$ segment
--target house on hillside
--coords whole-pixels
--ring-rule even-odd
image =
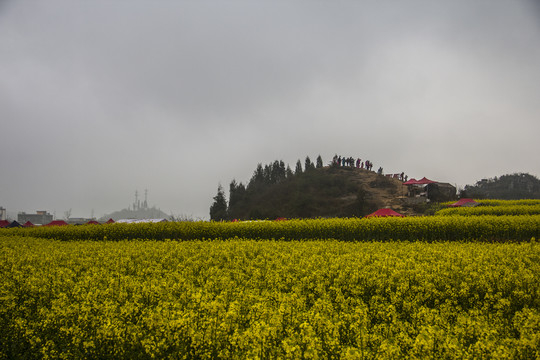
[[[456,187],[448,183],[444,183],[430,180],[425,177],[419,180],[413,179],[403,183],[408,189],[408,197],[417,200],[413,202],[429,201],[440,202],[455,200],[457,197],[457,191]]]
[[[438,183],[433,183],[426,185],[426,189],[427,195],[430,201],[439,202],[443,202],[455,200],[457,199],[457,191],[456,187],[448,183],[436,182]]]

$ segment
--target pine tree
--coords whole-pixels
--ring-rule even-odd
[[[298,175],[302,173],[302,167],[301,162],[299,159],[296,164],[295,173],[297,175]]]
[[[321,156],[319,154],[316,160],[316,168],[322,168],[323,166],[323,161]]]
[[[230,211],[232,207],[233,207],[240,201],[242,201],[245,195],[246,188],[245,187],[242,183],[238,183],[233,179],[231,183],[230,182],[229,195],[229,201],[228,210]]]
[[[286,178],[291,178],[294,174],[289,165],[287,165],[285,173]]]
[[[314,164],[311,161],[309,157],[310,156],[306,156],[305,163],[305,168],[304,168],[306,172],[310,170],[315,168]]]
[[[213,197],[214,201],[210,208],[210,219],[213,221],[219,221],[226,220],[227,216],[227,203],[223,189],[220,183],[218,187],[217,195]]]

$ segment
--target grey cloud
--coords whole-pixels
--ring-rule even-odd
[[[0,206],[31,212],[34,207],[56,209],[59,214],[69,208],[83,217],[93,208],[98,215],[128,205],[135,189],[149,188],[150,199],[164,210],[205,217],[219,181],[226,187],[230,180],[247,181],[257,163],[282,159],[293,166],[297,159],[321,154],[326,162],[336,153],[369,158],[389,172],[405,171],[412,176],[425,176],[463,185],[485,177],[516,171],[540,172],[535,156],[535,134],[539,133],[540,28],[538,6],[532,1],[433,2],[420,0],[407,2],[298,1],[270,3],[261,1],[245,2],[52,1],[45,3],[18,1],[4,2],[0,8],[0,61],[0,116],[2,123],[0,150],[3,155],[2,166],[11,170],[2,174]]]

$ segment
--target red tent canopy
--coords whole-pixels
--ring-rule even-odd
[[[425,177],[421,178],[423,179],[417,180],[413,178],[402,184],[405,185],[424,185],[438,182],[430,180]]]
[[[99,225],[100,223],[94,220],[91,220],[86,223],[87,224]]]
[[[449,207],[459,207],[466,206],[464,207],[471,206],[475,206],[479,204],[479,203],[470,198],[463,198],[454,203],[449,205]]]
[[[65,226],[69,224],[62,220],[52,220],[54,221],[42,226]]]
[[[417,180],[413,178],[411,178],[411,179],[403,183],[403,185],[411,185],[418,184]]]
[[[387,217],[391,216],[396,217],[403,217],[405,216],[396,212],[391,209],[388,208],[378,209],[377,211],[366,216],[366,218],[371,217]]]
[[[418,183],[421,184],[425,184],[438,183],[435,181],[430,180],[425,177],[421,178],[423,179],[418,180]]]
[[[35,226],[32,222],[28,221],[22,225],[24,226],[22,227],[33,227]]]
[[[6,227],[6,226],[10,225],[10,222],[6,220],[0,220],[0,228]]]
[[[115,223],[115,221],[111,218],[105,223],[108,224]]]

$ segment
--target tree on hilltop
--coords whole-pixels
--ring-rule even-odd
[[[241,183],[242,182],[238,183],[233,179],[231,183],[230,182],[229,193],[229,209],[239,202],[243,200],[245,196],[246,190],[245,186]]]
[[[323,166],[323,161],[321,155],[318,155],[318,156],[316,160],[316,168],[322,168]]]
[[[302,169],[302,165],[300,160],[298,160],[296,164],[295,173],[295,175],[298,175],[302,173],[303,172]]]
[[[227,203],[226,199],[225,194],[221,185],[221,183],[218,187],[218,191],[216,196],[214,196],[214,202],[210,208],[210,219],[214,221],[219,221],[226,220],[227,216]]]
[[[311,161],[309,157],[310,156],[306,156],[305,163],[305,172],[307,172],[313,169],[315,169],[315,166]]]

